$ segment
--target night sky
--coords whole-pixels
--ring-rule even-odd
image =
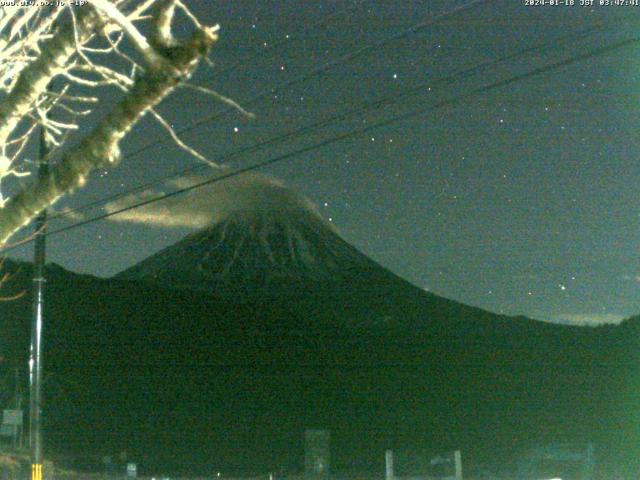
[[[261,170],[309,197],[344,238],[384,266],[418,286],[448,298],[493,311],[554,321],[587,322],[615,321],[640,313],[640,142],[640,44],[634,43],[520,80],[299,155]],[[233,98],[257,115],[254,121],[232,111],[183,135],[184,140],[212,159],[389,96],[419,88],[418,93],[352,116],[317,131],[228,160],[230,167],[247,166],[467,93],[482,87],[638,36],[640,6],[551,6],[526,6],[524,0],[486,1],[402,37],[401,32],[470,2],[387,0],[368,1],[194,0],[188,2],[204,23],[221,23],[221,40],[212,53],[213,67],[203,66],[193,81]],[[78,272],[110,277],[191,232],[189,209],[202,208],[203,202],[192,202],[187,195],[181,208],[165,208],[164,221],[142,222],[134,215],[101,221],[49,237],[48,260]],[[149,117],[124,141],[124,161],[115,169],[94,174],[85,188],[56,206],[73,208],[201,164],[171,144],[160,143],[129,159],[127,153],[166,135]],[[227,107],[192,90],[181,90],[159,108],[178,130]],[[338,64],[300,83],[295,80],[334,61]],[[51,221],[51,230],[76,222],[76,218]],[[527,48],[532,50],[508,61],[489,63]],[[217,172],[206,166],[193,173],[204,179]],[[471,76],[457,73],[484,64]],[[81,213],[88,218],[105,212],[97,209]],[[180,180],[158,188],[170,192]],[[556,39],[562,39],[543,49],[534,48]],[[11,253],[24,258],[29,250]]]

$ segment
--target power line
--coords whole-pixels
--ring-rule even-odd
[[[284,39],[277,41],[270,45],[265,49],[254,49],[253,52],[242,59],[237,61],[231,65],[215,73],[215,78],[228,73],[242,66],[247,62],[255,59],[262,55],[267,51],[273,51],[277,49],[281,46],[295,40],[298,36],[316,28],[340,16],[344,15],[357,9],[362,4],[367,0],[356,0],[353,4],[330,14],[307,26],[293,34],[287,34]],[[208,78],[213,80],[213,77]]]
[[[319,67],[292,79],[278,86],[262,92],[243,102],[239,102],[244,106],[249,106],[268,96],[321,75],[332,68],[343,63],[353,60],[360,56],[373,50],[383,47],[389,43],[419,32],[443,19],[475,8],[483,4],[492,2],[497,0],[471,0],[470,2],[439,14],[433,15],[427,19],[412,26],[398,33],[378,41],[365,45]],[[180,135],[219,118],[229,112],[234,111],[234,107],[228,107],[198,120],[190,125],[177,130],[175,134]],[[123,159],[136,156],[157,145],[170,142],[166,136],[162,136],[125,155]]]
[[[382,369],[399,368],[414,368],[419,367],[432,368],[434,364],[427,361],[415,362],[390,362],[364,363],[356,364],[343,362],[309,363],[229,363],[201,362],[173,362],[165,359],[159,362],[145,362],[133,363],[124,361],[120,362],[114,362],[90,363],[83,359],[81,363],[60,362],[53,365],[77,369],[90,369],[119,367],[124,368],[178,368],[182,369],[196,367],[201,368],[224,369],[287,369],[292,368],[300,370],[322,368],[332,368],[344,370]],[[497,368],[548,367],[557,369],[559,365],[555,362],[529,361],[508,361],[496,362],[489,364],[477,362],[461,362],[448,363],[449,368],[460,367],[479,369]],[[637,361],[624,361],[594,362],[562,364],[563,369],[607,369],[630,368],[637,369]],[[593,393],[589,392],[584,394],[591,397]]]
[[[432,16],[428,19],[418,23],[409,28],[375,43],[366,45],[344,55],[338,59],[291,80],[277,87],[261,93],[243,103],[245,106],[256,102],[265,97],[285,88],[302,82],[321,74],[335,66],[357,57],[371,50],[385,45],[390,42],[407,36],[450,16],[476,7],[486,2],[491,2],[496,0],[474,0],[449,11]],[[188,126],[176,130],[176,135],[181,135],[213,121],[234,109],[230,107],[210,115],[200,118]],[[163,136],[140,147],[124,155],[121,160],[134,157],[160,144],[171,142]],[[182,171],[181,175],[205,167],[200,165]],[[74,209],[52,216],[52,219],[67,215],[78,209]],[[84,210],[95,201],[85,207],[80,207]],[[119,199],[119,193],[114,197]]]
[[[287,34],[284,38],[271,44],[264,43],[265,49],[258,48],[253,50],[253,52],[223,69],[214,73],[214,75],[202,79],[206,81],[217,79],[221,76],[233,71],[251,61],[261,56],[267,52],[274,52],[282,46],[296,40],[298,36],[329,22],[335,18],[346,14],[355,10],[363,3],[368,0],[356,0],[353,4],[330,14],[324,17],[293,34]],[[185,89],[176,92],[164,101],[168,103],[176,100]],[[228,112],[226,110],[218,113],[221,115]]]
[[[472,1],[448,11],[431,17],[427,20],[418,23],[401,32],[371,44],[366,45],[346,54],[341,57],[307,73],[293,79],[277,87],[261,93],[244,102],[245,106],[254,103],[267,96],[293,85],[303,82],[323,73],[333,67],[340,64],[353,59],[372,49],[385,45],[390,42],[408,36],[436,23],[445,18],[471,9],[485,2],[490,2],[496,0],[472,0]],[[212,122],[221,116],[233,110],[233,106],[201,118],[191,124],[175,131],[178,136]],[[165,135],[124,155],[121,160],[134,157],[158,145],[169,142]],[[176,176],[182,175],[205,167],[205,165],[199,165],[183,170],[179,173],[165,177],[160,181],[165,181]],[[78,210],[72,209],[52,216],[52,219],[67,215]],[[221,160],[228,160],[228,157],[239,155],[232,152],[232,154],[223,156]],[[84,207],[79,208],[85,210],[97,202],[92,202]],[[147,187],[134,188],[132,193]],[[117,194],[108,198],[119,198],[121,194]],[[261,142],[265,146],[270,143]],[[241,153],[245,153],[245,149],[241,149]],[[103,202],[99,199],[98,203]],[[220,158],[216,160],[220,162]]]
[[[600,55],[625,47],[640,43],[640,37],[623,40],[600,48],[594,49],[586,53],[531,70],[527,72],[474,89],[464,94],[447,99],[426,107],[418,109],[383,120],[376,123],[347,132],[282,155],[205,180],[196,184],[154,197],[120,209],[82,221],[48,232],[48,236],[64,232],[117,215],[126,211],[132,210],[194,190],[210,184],[218,183],[225,180],[260,168],[278,163],[288,159],[368,132],[379,128],[410,119],[427,112],[455,105],[481,94],[530,78]],[[18,247],[9,247],[3,251],[9,251]],[[29,243],[33,240],[28,240],[21,244]]]
[[[385,104],[396,102],[402,98],[414,95],[432,93],[423,89],[427,87],[431,87],[467,78],[488,68],[494,67],[502,63],[522,57],[534,52],[542,53],[569,40],[574,41],[604,30],[609,26],[594,26],[553,39],[544,43],[511,53],[497,59],[467,68],[441,78],[423,82],[416,86],[393,95],[386,96],[372,102],[366,103],[358,107],[299,128],[293,131],[248,146],[213,159],[217,163],[222,163],[241,155],[258,150],[264,147],[285,141],[290,138],[294,138],[330,125],[371,109],[378,108]],[[210,167],[200,164],[163,177],[156,181],[147,183],[103,198],[59,213],[53,216],[52,219],[59,219],[81,211],[88,210],[105,204],[113,200],[150,188],[161,185],[167,181],[203,169]]]

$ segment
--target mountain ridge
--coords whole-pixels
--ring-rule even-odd
[[[54,383],[48,390],[46,434],[54,450],[85,452],[87,443],[96,446],[95,455],[109,454],[126,447],[151,474],[153,465],[174,472],[204,472],[180,466],[175,454],[203,466],[212,458],[221,470],[247,474],[282,466],[297,468],[302,431],[309,426],[329,428],[335,441],[335,469],[339,471],[355,458],[375,469],[377,452],[389,447],[464,448],[470,471],[486,453],[473,451],[491,438],[491,444],[503,449],[559,437],[582,439],[604,420],[616,426],[630,411],[617,408],[630,365],[638,361],[630,323],[611,327],[569,327],[500,316],[445,301],[414,286],[412,292],[422,292],[413,306],[406,306],[403,295],[389,297],[390,305],[365,304],[369,293],[351,294],[317,291],[304,298],[298,291],[285,298],[273,298],[270,291],[261,296],[242,297],[180,289],[131,280],[99,279],[54,268],[47,283],[46,321],[44,330],[45,368]],[[4,350],[10,372],[16,363],[26,364],[28,345],[28,319],[31,298],[29,291],[20,301],[0,305],[3,339],[14,346]],[[23,264],[21,273],[14,278],[16,289],[30,284],[28,268]],[[476,412],[462,424],[457,418],[461,412]],[[15,336],[6,335],[11,323],[21,327]],[[399,307],[407,317],[398,322]],[[171,447],[179,439],[184,448]],[[345,298],[353,307],[344,310]],[[622,340],[629,345],[620,351]]]
[[[53,447],[85,454],[89,444],[98,456],[127,448],[139,461],[144,472],[208,473],[213,469],[244,475],[300,467],[303,429],[318,426],[332,431],[334,471],[343,471],[356,461],[371,471],[380,471],[384,451],[389,448],[424,448],[435,453],[461,447],[469,473],[478,472],[489,457],[510,454],[519,448],[562,439],[596,442],[615,458],[638,458],[640,419],[634,402],[640,389],[640,317],[615,326],[591,327],[558,325],[520,317],[498,315],[426,292],[372,261],[342,239],[305,201],[272,185],[246,190],[261,193],[274,190],[264,203],[255,196],[235,203],[236,193],[229,193],[214,223],[109,280],[71,273],[55,266],[47,269],[44,341],[46,370],[60,391],[47,397],[47,435]],[[6,373],[26,363],[31,295],[28,265],[23,264],[6,288],[8,293],[26,291],[16,302],[0,302],[0,340]]]

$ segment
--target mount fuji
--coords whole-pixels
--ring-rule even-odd
[[[281,287],[316,287],[330,282],[335,283],[364,280],[375,272],[379,275],[383,269],[340,237],[332,224],[323,219],[313,205],[301,196],[273,181],[252,177],[251,181],[225,185],[224,195],[218,195],[211,207],[213,220],[209,225],[119,274],[116,278],[124,280],[142,280],[173,287],[205,290],[223,294],[254,293],[258,290]],[[386,270],[382,276],[398,279]]]
[[[208,225],[108,280],[78,274],[51,265],[48,270],[45,339],[45,367],[60,394],[47,397],[47,436],[55,449],[84,452],[90,444],[97,458],[124,448],[148,464],[178,473],[207,473],[213,468],[238,474],[259,473],[285,467],[295,470],[301,463],[301,437],[305,428],[328,428],[332,434],[332,469],[378,471],[386,448],[434,451],[462,448],[471,473],[490,457],[519,448],[559,440],[593,441],[635,459],[640,417],[636,413],[640,321],[631,319],[618,326],[574,327],[498,315],[425,292],[377,264],[340,237],[307,200],[273,181],[254,180],[228,185],[211,201]],[[27,360],[30,293],[15,302],[0,302],[0,340],[7,376]],[[30,265],[5,267],[17,271],[5,293],[30,290]]]

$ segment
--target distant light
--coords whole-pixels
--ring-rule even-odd
[[[239,132],[239,128],[238,127],[234,127],[234,129],[233,129],[235,133],[238,133]]]
[[[397,79],[398,77],[398,75],[394,73],[393,76],[394,79]]]

